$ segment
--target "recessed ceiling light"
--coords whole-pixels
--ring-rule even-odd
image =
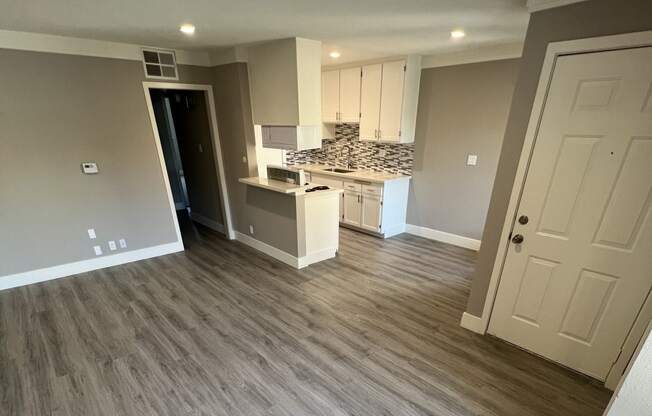
[[[336,59],[340,57],[341,56],[340,52],[334,51],[332,52],[330,52],[329,56],[332,58]]]
[[[465,32],[462,30],[455,30],[451,32],[451,38],[457,39],[462,38],[466,36]]]
[[[195,33],[195,26],[191,24],[184,24],[182,25],[181,25],[179,30],[183,33],[189,35],[191,35]]]

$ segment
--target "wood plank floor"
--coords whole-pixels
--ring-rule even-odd
[[[229,242],[203,228],[185,234],[186,252],[71,277],[0,292],[0,415],[204,415],[281,416],[322,415],[502,415],[601,415],[611,393],[589,380],[490,337],[482,337],[462,329],[458,324],[466,303],[475,252],[405,234],[385,241],[342,228],[340,253],[337,258],[297,271],[236,242]]]

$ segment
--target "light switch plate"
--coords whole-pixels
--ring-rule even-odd
[[[98,256],[103,254],[101,246],[98,245],[93,247],[95,254]]]
[[[96,239],[96,234],[95,230],[91,228],[87,230],[89,238],[92,239]]]
[[[467,166],[476,166],[477,164],[477,162],[478,156],[474,154],[468,154],[467,157],[467,163],[466,161]]]
[[[85,174],[95,174],[99,173],[99,169],[97,163],[93,162],[84,162],[81,164],[82,172]]]

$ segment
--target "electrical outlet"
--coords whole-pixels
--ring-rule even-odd
[[[202,144],[198,144],[198,149],[200,153],[203,153],[203,148]]]
[[[253,225],[249,225],[249,231],[252,236],[254,233],[254,229]]]
[[[108,244],[110,250],[113,251],[117,250],[117,247],[115,241],[111,240],[113,241],[109,241]]]
[[[474,154],[468,154],[467,157],[467,163],[466,161],[467,166],[476,166],[477,164],[477,162],[478,156]]]
[[[386,150],[382,149],[380,150],[378,150],[378,156],[381,157],[385,157],[386,155]]]
[[[98,245],[93,247],[95,254],[95,255],[99,256],[103,254],[101,246]]]
[[[96,233],[94,229],[92,228],[87,230],[89,238],[92,239],[96,239]]]
[[[246,156],[242,156],[242,163],[247,163],[247,158]]]
[[[124,238],[119,240],[119,244],[120,248],[127,248],[127,244],[125,239]]]

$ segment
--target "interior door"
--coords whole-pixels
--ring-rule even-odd
[[[652,48],[633,49],[558,57],[546,102],[522,195],[515,224],[490,323],[490,332],[508,341],[601,380],[605,378],[652,285]]]
[[[361,91],[360,111],[361,113],[359,130],[360,140],[377,140],[377,133],[379,125],[381,96],[382,68],[382,64],[362,66]]]
[[[361,194],[357,192],[345,190],[344,193],[343,212],[344,210],[343,218],[342,222],[353,225],[360,226],[361,220]]]
[[[397,61],[393,62],[383,63],[382,74],[381,100],[380,109],[379,136],[380,140],[387,141],[400,141],[400,135],[402,112],[406,61]]]
[[[361,67],[353,67],[355,68],[343,69],[340,72],[340,79],[339,86],[340,90],[339,94],[340,100],[340,122],[347,123],[358,123],[360,120],[360,100],[361,78]]]
[[[381,210],[382,207],[380,197],[376,195],[367,194],[363,194],[362,198],[361,219],[360,226],[368,230],[376,232],[380,232]]]
[[[338,121],[340,96],[340,70],[332,70],[328,71],[322,72],[322,121],[328,123],[335,123]]]

